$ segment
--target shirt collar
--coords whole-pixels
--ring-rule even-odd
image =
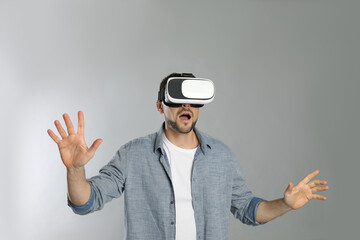
[[[155,143],[154,148],[154,152],[159,151],[160,151],[162,155],[164,153],[163,146],[163,140],[165,136],[164,130],[165,126],[165,121],[161,126],[156,135]],[[195,127],[194,126],[194,130],[197,137],[199,141],[199,143],[201,150],[203,153],[204,154],[206,153],[208,149],[211,149],[211,147],[208,142],[205,136]]]

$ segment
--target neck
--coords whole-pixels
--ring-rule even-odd
[[[196,148],[199,144],[197,137],[194,131],[195,130],[193,130],[186,134],[177,132],[166,124],[165,125],[165,129],[164,131],[167,138],[170,142],[179,147],[185,149],[192,149]]]

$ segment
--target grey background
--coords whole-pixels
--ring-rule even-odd
[[[358,200],[360,132],[359,124],[360,56],[360,1],[258,1],[104,1],[36,0],[30,1],[0,0],[0,92],[1,118],[0,157],[1,163],[0,186],[1,190],[0,239],[123,239],[123,198],[114,200],[101,211],[87,216],[76,216],[66,205],[66,173],[55,144],[45,132],[49,128],[56,130],[52,122],[66,111],[77,125],[77,110],[83,110],[85,114],[87,144],[101,136],[104,141],[87,167],[87,177],[96,174],[100,167],[107,163],[118,148],[129,140],[158,130],[164,118],[156,112],[155,103],[158,85],[162,78],[172,72],[193,72],[196,76],[210,78],[216,83],[216,97],[213,103],[201,109],[198,128],[228,143],[236,155],[250,187],[257,196],[270,200],[281,197],[290,180],[296,183],[312,170],[321,169],[319,178],[328,180],[331,190],[323,194],[328,197],[327,201],[313,201],[300,210],[294,211],[260,227],[252,227],[241,224],[231,214],[230,239],[290,239],[294,240],[357,239],[359,213]]]

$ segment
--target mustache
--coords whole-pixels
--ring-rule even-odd
[[[190,112],[193,116],[193,112],[189,109],[182,109],[178,111],[177,115],[179,115],[183,112],[185,112],[183,111]]]

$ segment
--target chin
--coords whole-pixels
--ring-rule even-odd
[[[189,123],[188,124],[184,126],[181,122],[175,122],[170,120],[166,120],[167,123],[169,127],[170,127],[175,131],[182,134],[186,134],[191,132],[195,126],[196,122],[197,121]]]
[[[190,128],[188,129],[182,129],[179,131],[178,132],[182,134],[186,134],[190,133],[193,129],[194,128]]]
[[[193,122],[191,123],[190,123],[186,126],[180,127],[179,125],[181,124],[176,124],[176,128],[175,131],[176,129],[179,133],[186,134],[191,132],[195,126],[196,122],[195,123]]]

